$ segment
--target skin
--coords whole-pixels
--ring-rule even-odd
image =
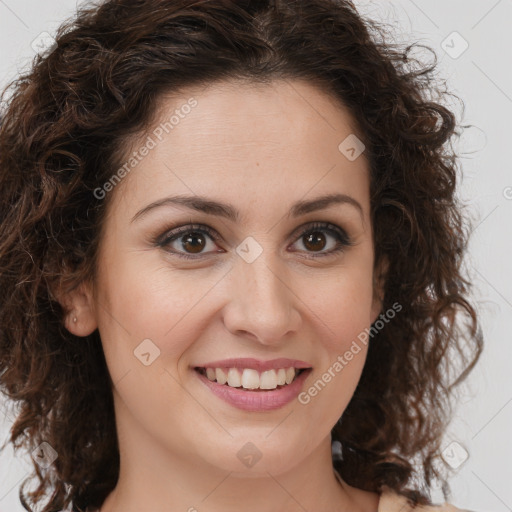
[[[314,368],[303,389],[309,388],[380,314],[382,284],[375,269],[369,193],[369,168],[364,154],[350,162],[337,147],[354,130],[351,115],[323,91],[303,81],[276,81],[269,85],[245,85],[223,82],[204,88],[190,88],[180,96],[160,100],[161,120],[166,120],[192,96],[199,102],[108,195],[109,209],[102,235],[96,279],[63,298],[70,311],[65,326],[77,336],[87,336],[98,327],[112,381],[121,457],[120,482],[101,507],[101,512],[169,511],[232,512],[243,508],[246,512],[345,511],[376,511],[379,496],[339,483],[333,475],[329,433],[351,399],[365,363],[366,345],[306,406],[295,400],[282,408],[266,412],[244,412],[220,400],[201,383],[192,367],[211,361],[233,357],[253,357],[264,360],[285,357],[307,361]],[[234,206],[241,214],[239,222],[171,205],[156,208],[132,222],[137,212],[154,201],[177,194],[206,196]],[[164,248],[150,241],[174,227],[192,223],[210,226],[219,236],[219,242],[205,235],[198,242],[206,244],[196,260],[184,260],[171,251],[198,255],[183,245],[183,235]],[[354,244],[326,257],[315,257],[337,246],[336,235],[321,229],[326,246],[311,249],[298,229],[314,222],[329,222],[344,229]],[[361,206],[362,213],[349,204],[339,204],[295,218],[286,217],[293,203],[335,192],[351,195]],[[147,367],[133,354],[143,339],[151,339],[161,354]],[[247,264],[235,250],[250,235],[263,249],[257,260]],[[246,467],[236,455],[247,442],[252,442],[263,456],[253,467]]]

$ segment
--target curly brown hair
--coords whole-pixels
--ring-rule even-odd
[[[462,266],[469,236],[469,224],[456,197],[457,157],[451,144],[457,126],[454,113],[441,103],[444,92],[433,79],[438,60],[428,66],[409,56],[416,44],[405,47],[386,41],[387,27],[362,17],[349,0],[246,1],[223,0],[112,0],[83,7],[58,30],[54,50],[35,57],[31,70],[11,82],[2,93],[2,99],[11,91],[0,129],[0,381],[3,394],[20,407],[7,442],[30,451],[46,440],[59,454],[52,466],[44,470],[34,462],[35,470],[19,489],[21,504],[30,511],[51,491],[43,512],[100,506],[117,483],[120,462],[110,378],[97,329],[85,341],[71,334],[62,323],[66,312],[57,299],[57,289],[71,290],[85,280],[94,280],[102,224],[109,201],[98,199],[93,192],[122,164],[128,138],[148,128],[156,114],[157,99],[168,91],[230,79],[267,83],[276,79],[306,79],[343,103],[357,122],[370,164],[370,192],[376,268],[384,257],[389,259],[382,310],[398,302],[404,310],[372,337],[363,373],[350,403],[332,431],[332,440],[342,444],[342,457],[333,457],[333,465],[349,485],[376,492],[386,486],[420,504],[432,504],[430,490],[434,479],[441,481],[445,500],[450,496],[441,455],[442,438],[452,414],[455,389],[468,375],[480,357],[483,341],[476,313],[468,298],[470,285]],[[26,495],[24,488],[37,475],[38,489]]]

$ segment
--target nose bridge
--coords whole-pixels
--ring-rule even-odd
[[[249,332],[264,343],[269,343],[279,340],[289,331],[297,329],[297,313],[294,309],[294,296],[287,283],[285,266],[270,247],[263,248],[259,243],[259,249],[254,242],[249,240],[247,245],[241,244],[237,250],[241,256],[235,262],[233,285],[236,289],[232,289],[230,294],[231,306],[231,314],[226,318],[228,329]]]
[[[261,256],[256,260],[248,265],[248,263],[240,264],[240,274],[242,275],[247,294],[250,298],[254,307],[270,310],[272,306],[282,306],[288,302],[287,285],[282,267],[275,264],[275,258]]]

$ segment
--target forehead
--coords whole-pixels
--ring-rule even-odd
[[[289,194],[300,197],[312,192],[350,192],[358,195],[361,202],[368,202],[368,170],[365,155],[351,161],[343,151],[343,142],[351,137],[356,137],[354,120],[347,109],[319,87],[304,81],[279,80],[268,84],[222,82],[203,87],[194,87],[160,98],[152,124],[147,131],[134,142],[126,153],[126,159],[140,153],[145,144],[150,148],[121,182],[128,205],[157,199],[167,192],[219,196],[231,195],[232,202],[243,202],[268,197],[283,202]]]

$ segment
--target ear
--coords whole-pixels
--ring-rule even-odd
[[[387,256],[383,255],[379,264],[375,267],[373,277],[373,297],[371,313],[371,323],[375,322],[381,313],[384,297],[385,288],[389,263]]]
[[[83,281],[76,287],[70,291],[65,292],[61,289],[56,293],[56,297],[63,308],[65,312],[63,319],[64,325],[68,331],[77,336],[84,337],[89,335],[96,330],[97,326],[92,285]]]

